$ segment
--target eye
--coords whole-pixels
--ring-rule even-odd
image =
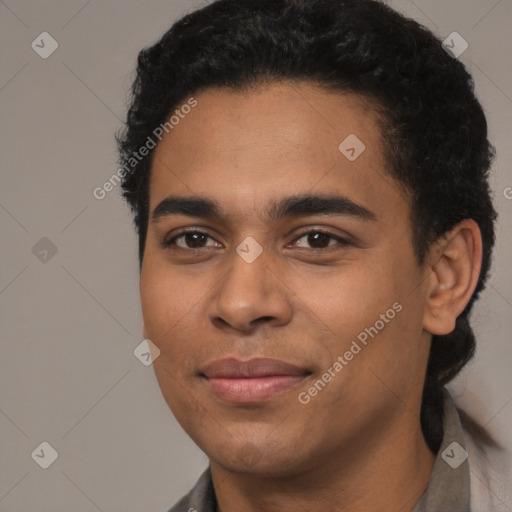
[[[195,228],[188,228],[174,236],[163,241],[160,245],[164,248],[176,248],[191,251],[214,247],[221,247],[222,245],[206,233]],[[294,240],[291,245],[294,247],[302,249],[312,249],[316,251],[328,250],[332,247],[350,245],[350,242],[339,236],[321,230],[315,229],[304,233]]]
[[[302,235],[294,240],[294,247],[305,248],[311,248],[317,250],[323,250],[338,245],[345,246],[350,244],[348,241],[334,234],[318,230],[312,230],[302,234]]]
[[[163,248],[168,248],[171,246],[175,246],[181,249],[190,250],[199,249],[207,247],[217,247],[221,245],[206,233],[194,229],[187,230],[169,239],[165,240],[162,244]],[[214,242],[209,244],[209,240]]]

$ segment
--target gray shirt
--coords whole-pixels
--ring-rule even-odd
[[[443,439],[435,461],[427,489],[411,512],[470,512],[470,479],[468,457],[465,447],[460,419],[456,408],[449,394],[445,391],[443,431]]]
[[[448,392],[445,389],[445,402],[443,439],[435,461],[427,489],[421,497],[412,512],[476,512],[488,512],[495,507],[486,509],[470,507],[470,473],[463,431],[459,414]],[[176,504],[169,512],[216,512],[216,501],[209,467],[201,476],[193,489]]]

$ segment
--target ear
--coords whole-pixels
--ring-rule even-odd
[[[429,281],[427,292],[427,299],[423,321],[423,329],[435,335],[445,335],[454,331],[456,319],[464,309],[469,301],[476,287],[480,273],[482,258],[482,241],[480,229],[475,221],[470,218],[462,221],[449,232],[432,245],[428,258],[430,262]]]

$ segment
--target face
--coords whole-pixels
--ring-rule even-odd
[[[280,83],[245,92],[211,89],[196,95],[197,106],[164,137],[155,150],[150,181],[150,217],[140,285],[145,334],[161,351],[153,366],[162,392],[177,420],[213,463],[233,471],[270,472],[283,475],[316,467],[336,453],[348,459],[363,445],[367,450],[395,425],[419,425],[418,414],[430,339],[422,327],[425,304],[425,270],[418,265],[413,249],[409,199],[388,173],[375,112],[358,95],[327,92],[315,85]]]

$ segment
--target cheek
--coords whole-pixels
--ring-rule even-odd
[[[182,360],[185,355],[184,349],[193,347],[192,338],[192,333],[190,326],[194,324],[193,318],[197,313],[197,309],[202,303],[201,298],[204,294],[204,288],[191,286],[191,282],[184,275],[177,272],[170,272],[168,268],[151,266],[141,272],[140,291],[142,313],[146,332],[148,337],[162,352],[161,356],[170,356],[169,361]]]
[[[141,304],[145,322],[148,327],[152,326],[156,328],[169,328],[186,315],[193,305],[198,299],[197,294],[193,286],[193,280],[187,279],[185,272],[174,269],[160,257],[153,256],[150,251],[145,257],[141,274],[140,285]]]
[[[176,273],[172,273],[166,268],[146,267],[141,274],[140,289],[142,312],[147,337],[160,349],[160,354],[153,364],[154,371],[163,396],[171,410],[178,419],[187,414],[195,415],[196,406],[193,396],[184,385],[185,381],[190,378],[193,366],[190,362],[197,358],[200,347],[196,346],[197,337],[194,333],[193,328],[194,324],[193,317],[198,298],[192,289],[184,283],[184,277]]]
[[[330,272],[315,275],[311,274],[296,282],[295,293],[318,318],[341,339],[345,340],[356,335],[365,328],[375,323],[381,313],[385,313],[397,299],[398,294],[393,282],[389,278],[389,272],[383,264],[373,265],[362,262],[351,262],[351,264],[334,269]]]
[[[345,269],[338,269],[322,279],[302,279],[296,295],[302,297],[313,318],[319,318],[328,333],[321,339],[334,362],[340,355],[349,361],[335,381],[347,387],[347,381],[351,383],[345,390],[355,395],[361,393],[369,379],[380,385],[375,374],[389,376],[395,388],[393,380],[402,381],[409,379],[410,371],[418,365],[422,319],[422,304],[420,287],[412,294],[410,282],[421,279],[410,265],[397,266],[393,260],[380,258],[373,264],[351,265]]]

